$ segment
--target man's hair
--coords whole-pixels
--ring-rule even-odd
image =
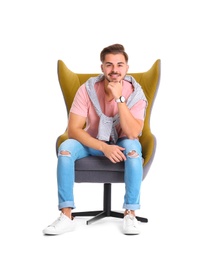
[[[123,45],[119,44],[115,44],[111,45],[107,47],[106,47],[101,51],[100,55],[100,59],[102,63],[104,62],[105,58],[106,55],[109,54],[123,54],[125,58],[126,62],[128,62],[128,57],[127,53],[126,53],[124,48]]]

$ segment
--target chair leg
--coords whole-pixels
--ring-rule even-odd
[[[124,214],[119,212],[113,211],[111,209],[111,183],[104,183],[104,187],[103,202],[103,210],[82,212],[73,212],[72,215],[75,216],[94,216],[94,217],[86,221],[87,225],[92,223],[96,221],[105,217],[110,217],[123,218],[124,216]],[[148,222],[148,219],[146,218],[136,216],[137,220],[143,222]]]

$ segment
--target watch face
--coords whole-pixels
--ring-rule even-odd
[[[121,95],[120,100],[121,102],[125,102],[125,98],[122,96]]]

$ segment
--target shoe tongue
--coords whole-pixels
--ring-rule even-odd
[[[61,212],[61,218],[68,218],[65,214]]]
[[[61,219],[72,220],[70,218],[63,213],[61,211]]]
[[[131,214],[129,214],[130,219],[134,219],[135,217]]]

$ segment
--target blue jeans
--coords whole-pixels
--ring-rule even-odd
[[[93,149],[83,145],[75,139],[67,139],[59,146],[58,153],[57,175],[58,189],[58,199],[59,203],[58,208],[61,209],[67,207],[75,209],[73,186],[74,188],[75,172],[74,166],[75,164],[75,160],[80,159],[84,157],[95,155],[100,156],[105,156],[101,151]],[[142,155],[142,150],[140,142],[137,140],[133,140],[125,138],[122,138],[117,140],[117,145],[125,148],[124,153],[126,156],[126,161],[124,161],[125,167],[124,175],[125,189],[123,208],[130,210],[136,210],[140,208],[140,191],[143,174]],[[69,155],[63,155],[59,152],[64,151],[69,152]],[[132,151],[137,152],[133,155],[127,155]]]

